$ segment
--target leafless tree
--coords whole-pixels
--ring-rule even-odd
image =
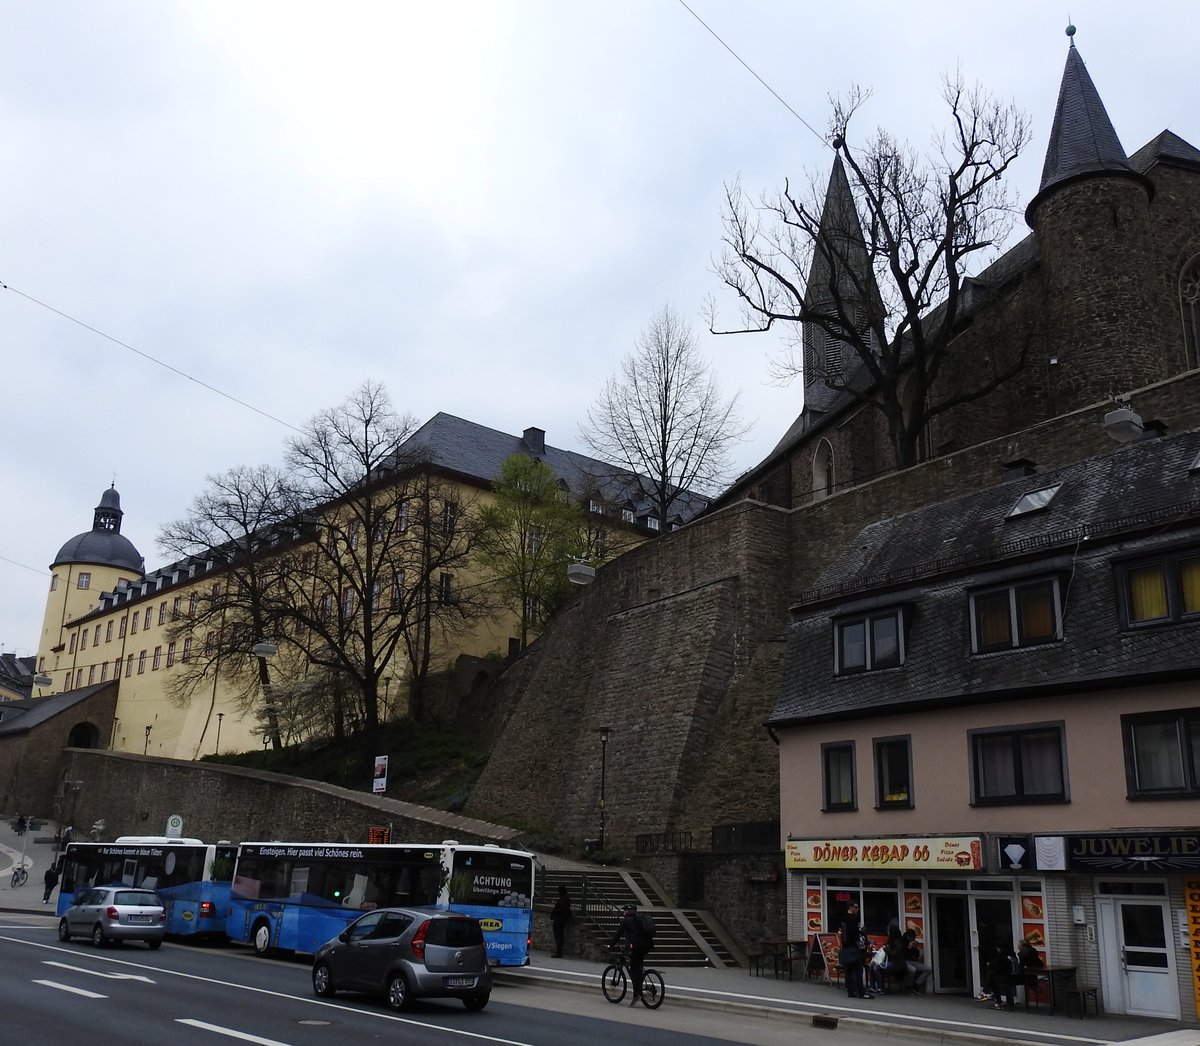
[[[637,339],[635,351],[623,357],[618,374],[609,378],[595,405],[588,412],[588,424],[580,428],[581,439],[596,455],[640,484],[642,494],[653,502],[660,526],[665,529],[676,502],[691,495],[713,495],[729,479],[730,450],[748,431],[737,415],[737,397],[723,400],[710,363],[701,356],[693,329],[666,305],[650,321]]]
[[[949,130],[935,137],[933,150],[924,157],[881,128],[861,149],[850,145],[849,124],[870,93],[855,88],[847,100],[833,102],[830,143],[845,175],[848,194],[845,213],[822,213],[840,204],[831,192],[824,205],[816,188],[804,199],[788,185],[754,209],[736,183],[725,188],[724,250],[716,271],[741,302],[743,319],[738,331],[765,331],[778,322],[822,332],[828,341],[845,345],[861,367],[828,367],[816,376],[832,389],[847,392],[883,413],[898,466],[917,462],[921,437],[931,419],[958,405],[982,398],[1024,367],[1025,350],[993,354],[968,383],[938,381],[952,341],[960,331],[968,269],[1007,237],[1014,219],[1002,176],[1030,140],[1027,117],[1012,105],[996,101],[979,88],[965,88],[960,74],[944,81],[943,95],[951,116]],[[777,364],[780,375],[790,378],[815,364],[797,356],[804,339],[793,338]],[[714,309],[709,321],[714,333],[734,333],[718,327]]]
[[[312,543],[279,560],[279,576],[268,590],[279,595],[273,606],[285,641],[303,646],[309,661],[321,671],[335,674],[358,692],[367,731],[379,724],[379,685],[395,658],[407,660],[410,715],[420,720],[424,713],[424,686],[440,639],[463,632],[489,608],[481,590],[454,584],[456,571],[468,566],[475,541],[476,506],[461,490],[434,475],[424,454],[406,444],[416,422],[396,416],[383,387],[366,382],[340,406],[316,415],[303,435],[289,440],[287,462],[295,494],[290,517],[305,520]]]
[[[211,715],[219,678],[244,713],[263,703],[264,730],[277,749],[281,746],[279,725],[270,699],[271,683],[264,660],[253,656],[252,647],[276,630],[266,591],[276,570],[268,551],[281,533],[292,500],[284,475],[270,466],[238,467],[207,478],[207,489],[193,500],[188,516],[162,526],[157,544],[167,554],[181,561],[191,558],[212,563],[211,583],[196,584],[180,614],[169,623],[168,638],[179,652],[179,662],[167,678],[166,693],[180,707],[188,705],[198,693],[209,693]]]

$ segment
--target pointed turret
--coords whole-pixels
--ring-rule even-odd
[[[822,210],[820,227],[806,279],[804,308],[836,315],[839,304],[858,330],[866,330],[871,309],[877,312],[882,308],[853,195],[841,155],[835,154]],[[807,321],[804,325],[805,413],[826,410],[837,393],[825,383],[830,380],[840,384],[862,364],[856,352],[831,335],[819,324]]]
[[[1039,190],[1026,209],[1026,221],[1032,227],[1036,224],[1038,210],[1044,201],[1061,187],[1086,178],[1098,176],[1128,178],[1138,181],[1153,196],[1153,184],[1131,165],[1096,88],[1072,39],[1061,83],[1053,124],[1045,158]],[[1069,27],[1068,35],[1073,37],[1073,27]]]

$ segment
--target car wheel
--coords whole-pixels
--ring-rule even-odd
[[[476,995],[470,996],[464,999],[464,1004],[467,1010],[472,1011],[480,1011],[484,1009],[489,1000],[489,995]]]
[[[312,980],[314,993],[319,996],[330,997],[334,995],[336,991],[329,966],[322,962],[315,965],[312,971]]]
[[[93,929],[91,936],[92,943],[98,948],[107,945],[107,939],[103,929],[100,924],[96,924]]]
[[[151,950],[158,950],[163,943],[161,939],[152,939],[147,941],[148,948]]]
[[[255,954],[260,957],[267,957],[271,951],[271,946],[270,942],[271,932],[269,923],[264,920],[255,924],[252,935],[252,943]]]
[[[411,1002],[410,992],[403,974],[397,973],[390,978],[387,987],[387,1002],[390,1008],[396,1011],[402,1011],[408,1009]]]
[[[71,938],[71,936],[68,923],[65,917],[59,920],[58,929],[58,937],[61,942],[68,942]]]

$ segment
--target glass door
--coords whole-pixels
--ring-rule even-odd
[[[1114,1001],[1128,1014],[1179,1019],[1179,995],[1176,986],[1174,955],[1168,901],[1143,898],[1116,898],[1097,900],[1098,921],[1105,958],[1106,985],[1118,998],[1112,1001],[1106,991],[1106,1007]]]

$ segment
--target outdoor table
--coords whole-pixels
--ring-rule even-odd
[[[1051,1013],[1056,1013],[1059,1005],[1059,989],[1073,987],[1076,983],[1077,966],[1072,965],[1049,965],[1041,967],[1031,967],[1025,971],[1025,1009],[1030,1010],[1030,984],[1043,981],[1047,984],[1049,992],[1049,1008]]]

